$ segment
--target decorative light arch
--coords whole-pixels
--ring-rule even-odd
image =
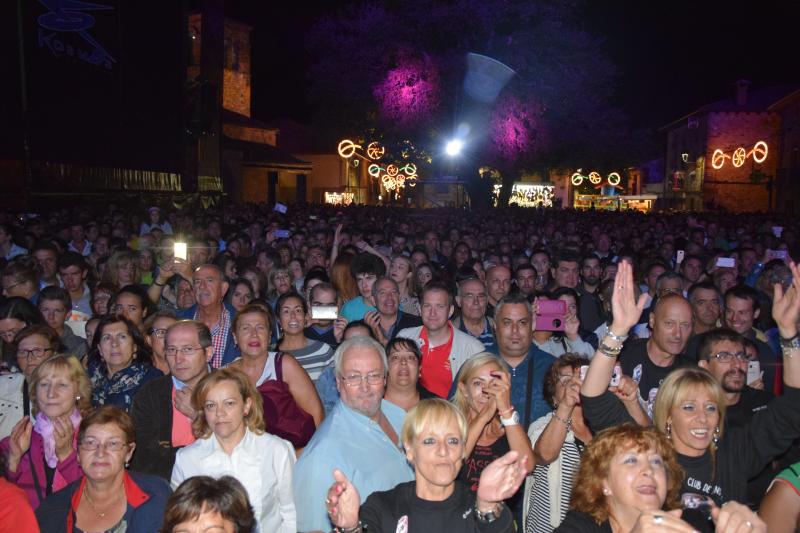
[[[748,157],[752,157],[754,162],[760,164],[764,162],[768,155],[768,144],[764,141],[757,141],[754,145],[752,149],[748,151],[742,146],[736,148],[730,155],[719,149],[715,149],[712,154],[711,162],[712,168],[718,170],[723,167],[727,159],[731,159],[732,165],[736,168],[742,167]]]

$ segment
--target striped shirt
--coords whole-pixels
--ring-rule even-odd
[[[316,382],[319,376],[332,360],[334,352],[329,345],[317,340],[306,338],[306,346],[302,348],[293,350],[281,350],[286,353],[291,354],[306,371],[309,375],[312,381]]]
[[[528,509],[525,524],[525,533],[551,533],[555,529],[551,524],[551,511],[549,473],[549,469],[560,467],[556,462],[544,465],[536,465],[532,474],[533,478],[533,487],[529,492]],[[559,510],[555,510],[562,521],[568,510],[574,481],[581,458],[578,445],[574,442],[565,442],[561,449],[560,476],[561,480],[560,493],[561,504]]]

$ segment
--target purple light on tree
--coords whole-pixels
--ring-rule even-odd
[[[492,113],[489,126],[490,138],[490,145],[493,153],[501,159],[507,162],[513,162],[544,149],[544,137],[542,129],[541,106],[532,100],[524,102],[513,96],[505,96],[498,104]]]
[[[388,71],[386,77],[374,89],[373,93],[380,107],[382,117],[395,122],[402,126],[407,126],[430,118],[439,105],[440,82],[437,69],[428,61],[412,60],[403,60],[400,65]]]

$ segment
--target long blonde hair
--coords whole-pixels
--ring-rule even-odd
[[[463,364],[459,371],[456,390],[451,400],[459,409],[468,420],[470,420],[470,405],[468,396],[462,390],[461,384],[468,389],[469,385],[469,381],[473,378],[478,369],[488,364],[494,364],[498,371],[508,374],[508,370],[504,361],[497,356],[488,352],[480,352],[471,358]]]
[[[726,402],[723,389],[714,377],[706,369],[691,367],[676,369],[668,375],[659,387],[654,407],[653,416],[654,425],[664,434],[668,434],[667,427],[671,411],[676,405],[685,400],[692,390],[698,388],[705,388],[716,403],[719,416],[717,438],[721,437],[723,432],[726,407]],[[712,453],[716,451],[716,445],[712,440],[711,447]]]

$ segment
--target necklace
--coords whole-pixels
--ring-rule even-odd
[[[107,515],[108,509],[104,512],[98,512],[97,508],[88,493],[84,486],[83,494],[90,505],[92,509],[98,518],[103,519]],[[111,503],[109,507],[116,503],[117,497]]]

